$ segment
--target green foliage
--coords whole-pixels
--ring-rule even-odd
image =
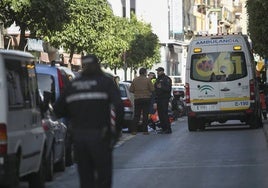
[[[70,59],[76,53],[84,54],[93,53],[97,55],[105,66],[114,69],[122,68],[126,66],[130,68],[136,69],[141,66],[150,68],[154,63],[159,61],[160,57],[160,48],[158,39],[156,35],[152,33],[151,26],[140,21],[132,14],[131,19],[114,16],[111,8],[107,1],[99,0],[0,0],[0,20],[4,21],[6,27],[10,26],[14,21],[20,28],[23,42],[24,31],[28,29],[31,31],[31,35],[35,37],[40,37],[55,47],[63,47],[66,51],[70,53]],[[20,44],[20,49],[24,48],[24,44]]]
[[[70,53],[70,57],[74,53],[94,53],[99,57],[105,67],[109,67],[113,69],[122,68],[125,66],[125,59],[127,63],[127,66],[136,68],[140,66],[151,67],[153,63],[159,60],[159,48],[158,39],[156,35],[152,33],[150,25],[139,22],[133,14],[131,21],[125,18],[114,16],[111,8],[106,1],[100,0],[70,0],[70,16],[71,20],[70,23],[65,24],[63,31],[51,32],[47,37],[48,41],[57,47],[61,46]]]
[[[71,19],[70,23],[66,23],[62,31],[51,32],[47,37],[50,43],[57,47],[62,46],[64,47],[64,49],[71,53],[83,53],[81,52],[90,53],[94,53],[100,57],[100,59],[104,60],[104,56],[99,52],[103,51],[104,52],[109,49],[111,41],[112,36],[109,36],[108,34],[113,22],[112,18],[113,16],[112,11],[106,2],[101,0],[69,0],[70,7],[70,11],[69,9]]]
[[[268,16],[268,4],[267,0],[247,0],[247,10],[249,22],[248,23],[248,32],[253,44],[253,48],[255,52],[264,57],[268,57],[268,38],[266,37],[268,32],[268,26],[267,28],[268,22],[267,18]]]
[[[5,27],[9,27],[12,23],[16,22],[16,25],[20,27],[21,31],[20,49],[23,49],[25,41],[25,30],[30,30],[32,35],[35,36],[38,34],[44,34],[52,30],[60,30],[62,23],[68,21],[68,12],[66,11],[68,7],[64,0],[0,0],[0,18],[4,23]]]
[[[128,66],[129,67],[133,67],[131,68],[137,69],[142,66],[143,67],[151,68],[154,64],[160,60],[160,47],[158,38],[153,32],[152,34],[152,29],[150,25],[137,20],[137,18],[132,13],[131,18],[129,25],[130,24],[128,29],[130,30],[130,36],[129,47],[126,53],[126,62]]]

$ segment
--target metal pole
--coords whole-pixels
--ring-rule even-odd
[[[130,0],[127,0],[125,1],[126,5],[125,3],[126,9],[126,18],[129,18],[130,20],[130,7],[131,9],[130,4]]]
[[[207,0],[205,0],[205,8],[206,12],[205,19],[205,29],[208,34],[209,32],[209,11],[208,4]]]
[[[0,48],[4,48],[4,34],[3,32],[4,28],[3,23],[4,22],[0,21]]]

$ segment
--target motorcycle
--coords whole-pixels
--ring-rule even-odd
[[[173,112],[174,118],[176,119],[185,115],[186,115],[186,108],[183,98],[183,94],[182,96],[181,92],[173,91],[173,97],[171,101],[171,108]]]

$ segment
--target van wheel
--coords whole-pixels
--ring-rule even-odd
[[[196,118],[192,118],[188,117],[188,130],[191,131],[196,131],[197,129],[197,123]]]
[[[41,163],[40,161],[40,166],[38,171],[33,173],[29,175],[28,180],[29,184],[29,188],[45,188],[45,174],[46,172],[45,167],[46,163],[45,156],[42,156]]]
[[[252,115],[250,119],[249,126],[250,124],[250,128],[255,129],[256,129],[262,126],[262,115],[260,110],[258,110],[257,115]]]
[[[53,180],[54,170],[54,156],[53,147],[52,147],[50,152],[49,153],[49,154],[46,161],[46,171],[45,176],[47,181],[51,181]]]
[[[67,132],[65,140],[65,166],[68,166],[66,167],[73,165],[73,136],[70,130],[69,129],[69,132],[67,128]]]
[[[65,143],[63,143],[63,149],[61,159],[60,158],[59,162],[57,162],[55,167],[56,171],[61,171],[61,172],[65,171],[66,158],[65,155]]]
[[[7,187],[9,188],[18,188],[19,182],[19,175],[20,159],[20,155],[17,155],[15,161],[15,165],[14,167],[15,171],[15,175],[12,179],[12,183],[11,181],[9,186]]]

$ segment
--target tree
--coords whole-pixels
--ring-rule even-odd
[[[111,57],[111,55],[106,53],[111,49],[111,44],[116,41],[113,36],[109,33],[114,23],[113,14],[111,8],[106,1],[100,0],[69,0],[70,9],[69,9],[71,21],[63,26],[64,29],[61,31],[54,31],[50,33],[46,38],[53,46],[57,47],[62,46],[66,51],[70,53],[70,62],[72,61],[72,57],[74,53],[94,53],[103,61],[109,61],[104,58],[107,57]]]
[[[99,57],[103,65],[112,69],[123,68],[125,67],[124,58],[127,53],[128,61],[132,62],[136,65],[150,61],[152,51],[156,52],[155,48],[158,44],[158,40],[156,36],[151,33],[151,28],[150,26],[138,21],[136,18],[129,20],[125,18],[114,16],[113,12],[107,1],[99,0],[70,0],[70,23],[65,24],[63,31],[51,32],[46,38],[53,46],[58,47],[62,46],[66,51],[70,53],[70,63],[72,60],[72,55],[75,53],[94,53]],[[154,40],[154,44],[150,43]],[[132,63],[129,64],[132,68]],[[147,48],[143,47],[147,45]]]
[[[127,52],[126,56],[126,60],[128,64],[128,67],[133,68],[134,70],[141,66],[145,67],[150,68],[157,62],[159,62],[160,58],[160,48],[159,41],[157,35],[152,32],[151,24],[147,24],[137,20],[136,16],[132,14],[130,22],[131,27],[130,27],[132,38],[130,42],[130,46],[128,51]]]
[[[116,69],[123,68],[124,66],[124,56],[126,51],[129,47],[130,35],[128,30],[129,26],[129,21],[125,18],[115,16],[113,19],[114,22],[110,28],[109,33],[105,34],[108,36],[105,38],[109,38],[109,40],[104,40],[101,43],[100,47],[102,47],[106,46],[107,50],[104,50],[100,49],[103,53],[103,60],[104,58],[103,64],[107,67],[114,69],[114,73],[116,74]],[[108,43],[111,45],[107,45],[107,41],[111,41]]]
[[[8,27],[15,22],[16,25],[20,27],[21,32],[20,38],[19,49],[22,51],[26,43],[25,38],[25,31],[30,30],[32,36],[36,37],[37,34],[44,34],[49,31],[56,30],[60,30],[63,23],[68,22],[68,7],[64,0],[18,0],[20,1],[12,0],[0,0],[0,18],[4,23],[5,27]]]
[[[268,16],[268,4],[267,0],[247,0],[247,4],[246,4],[248,16],[248,32],[253,44],[253,50],[259,55],[264,57],[268,57],[268,38],[266,37],[268,32],[268,20],[266,19]]]

